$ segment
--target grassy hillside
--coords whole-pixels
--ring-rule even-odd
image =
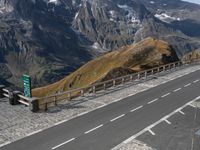
[[[53,84],[44,87],[33,89],[33,95],[39,97],[45,96],[64,91],[76,88],[85,87],[92,84],[102,80],[107,80],[111,78],[116,77],[134,72],[139,71],[157,66],[163,64],[177,60],[177,57],[175,53],[171,48],[169,44],[163,41],[150,38],[148,38],[138,43],[128,46],[123,47],[119,49],[104,55],[87,63],[76,71],[63,79]]]

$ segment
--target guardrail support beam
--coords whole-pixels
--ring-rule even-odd
[[[14,105],[20,104],[19,100],[20,100],[19,94],[23,94],[19,91],[14,91],[13,94],[14,101]]]
[[[38,112],[39,110],[39,102],[38,98],[34,97],[32,98],[30,98],[29,109],[33,112]]]
[[[9,91],[8,96],[9,94],[9,101],[10,105],[18,105],[19,103],[19,101],[17,101],[21,99],[20,98],[18,95],[21,93],[18,91]]]
[[[4,97],[3,92],[4,94],[3,89],[4,88],[6,87],[4,85],[0,85],[0,98],[3,98]]]

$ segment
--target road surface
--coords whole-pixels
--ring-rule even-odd
[[[0,150],[70,150],[108,150],[112,148],[125,140],[131,136],[136,134],[145,128],[151,125],[180,107],[200,96],[200,71],[194,72],[151,89],[143,92],[136,95],[130,96],[122,100],[108,105],[91,112],[43,131],[20,140],[12,143],[0,148]],[[153,131],[149,130],[153,136]]]

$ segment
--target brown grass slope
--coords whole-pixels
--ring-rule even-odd
[[[87,86],[103,80],[107,80],[111,78],[120,76],[128,74],[136,71],[140,71],[146,69],[177,60],[177,56],[169,44],[163,41],[151,38],[147,38],[140,42],[129,46],[126,46],[102,56],[89,62],[70,75],[59,81],[53,84],[44,87],[38,88],[33,90],[33,95],[39,97],[45,96],[72,89],[76,88],[85,87]]]

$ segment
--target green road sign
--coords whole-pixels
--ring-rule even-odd
[[[30,76],[26,75],[22,75],[24,76],[21,78],[23,78],[24,92],[24,96],[31,98],[32,97],[31,88],[31,80]]]

